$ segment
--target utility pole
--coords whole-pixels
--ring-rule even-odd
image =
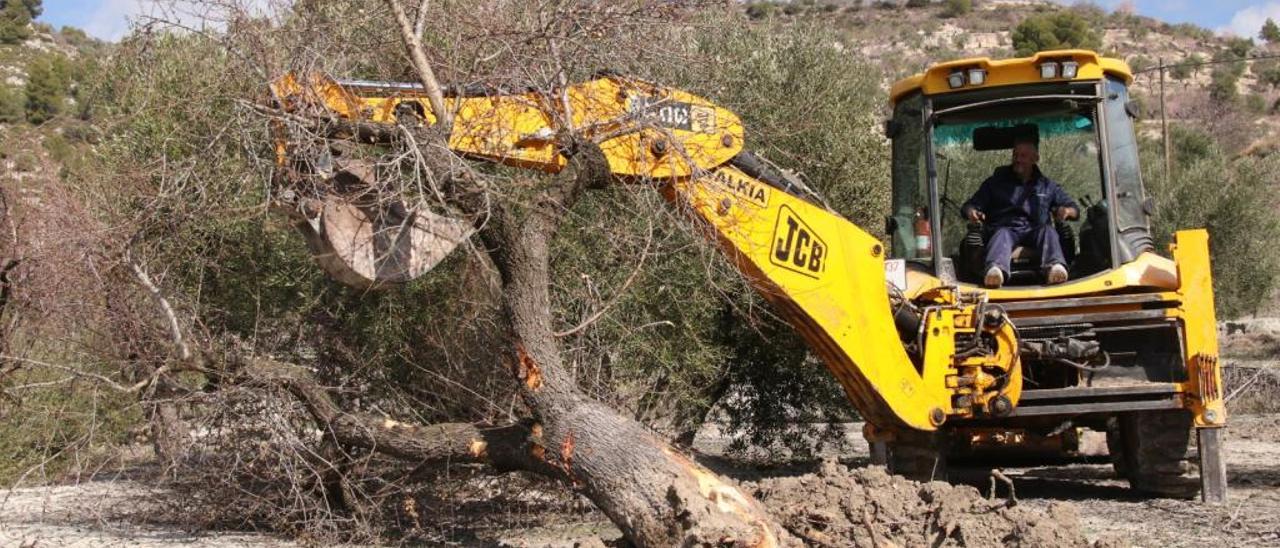
[[[1166,189],[1171,181],[1171,168],[1172,160],[1170,142],[1167,121],[1165,97],[1165,66],[1162,57],[1159,60],[1159,88],[1160,100],[1161,122],[1164,158],[1164,180]]]

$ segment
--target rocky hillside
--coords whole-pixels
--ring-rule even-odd
[[[789,18],[816,17],[832,19],[848,37],[844,46],[883,69],[883,86],[886,91],[893,80],[918,72],[933,62],[980,55],[995,58],[1015,56],[1014,29],[1028,17],[1067,13],[1081,17],[1096,33],[1102,53],[1127,60],[1136,73],[1135,96],[1144,103],[1149,119],[1159,115],[1159,61],[1169,65],[1209,62],[1229,51],[1244,52],[1249,58],[1280,54],[1280,46],[1232,39],[1192,24],[1169,24],[1123,11],[1109,12],[1091,5],[1065,7],[1045,0],[973,0],[968,11],[957,13],[949,1],[900,0],[896,1],[825,1],[801,0],[792,2],[749,2],[746,12],[754,18],[773,17]],[[1249,62],[1234,83],[1235,94],[1228,105],[1244,119],[1232,119],[1238,125],[1260,129],[1229,140],[1232,149],[1270,152],[1280,122],[1274,114],[1280,93],[1266,81],[1268,70],[1280,75],[1275,60]],[[1217,117],[1205,114],[1214,84],[1214,65],[1168,68],[1165,80],[1168,115],[1175,119],[1194,120]]]

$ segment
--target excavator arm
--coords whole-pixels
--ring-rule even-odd
[[[844,388],[851,402],[876,431],[935,430],[950,417],[1002,416],[1012,412],[1020,397],[1021,379],[1015,331],[999,309],[944,288],[912,303],[891,291],[884,277],[884,245],[876,238],[834,212],[802,196],[743,150],[744,130],[736,114],[688,93],[613,74],[572,86],[558,94],[508,93],[492,90],[454,93],[445,104],[455,114],[448,144],[455,152],[471,158],[554,173],[568,164],[560,145],[571,137],[597,142],[618,182],[655,182],[671,205],[689,212],[755,287],[798,330]],[[330,198],[318,205],[303,209],[301,226],[322,265],[339,279],[365,287],[409,279],[428,270],[469,232],[460,223],[430,214],[401,220],[395,241],[405,243],[407,252],[373,245],[380,215]],[[271,85],[277,106],[290,113],[310,111],[345,120],[392,126],[415,118],[428,126],[437,122],[419,85],[336,80],[288,75]],[[283,131],[276,145],[280,166],[299,165]],[[404,260],[415,252],[427,257],[419,262]],[[340,176],[326,173],[300,176]]]

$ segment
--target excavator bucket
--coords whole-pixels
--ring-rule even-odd
[[[441,215],[422,207],[407,207],[405,202],[376,200],[343,194],[330,194],[321,199],[308,200],[302,209],[305,213],[297,225],[318,262],[327,273],[344,284],[361,289],[379,289],[406,283],[428,272],[471,235],[473,228],[469,222]],[[335,178],[365,182],[367,174],[363,169],[338,172]]]

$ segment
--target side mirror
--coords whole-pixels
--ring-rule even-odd
[[[1154,217],[1157,212],[1157,203],[1153,197],[1148,197],[1143,200],[1142,205],[1142,209],[1144,213],[1149,217]]]

